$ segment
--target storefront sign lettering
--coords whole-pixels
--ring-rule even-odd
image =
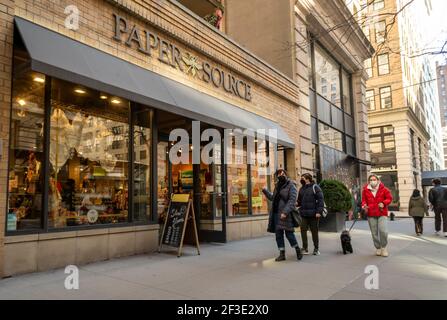
[[[188,53],[183,53],[181,49],[174,44],[147,30],[141,30],[136,25],[130,26],[127,20],[123,17],[117,14],[113,14],[115,22],[114,40],[120,43],[124,42],[128,47],[135,48],[140,52],[150,57],[157,55],[159,61],[168,65],[194,77],[198,77],[205,82],[213,85],[217,88],[221,88],[231,94],[251,102],[252,97],[251,86],[243,80],[237,78],[232,74],[219,68],[206,61],[199,62],[197,57]]]

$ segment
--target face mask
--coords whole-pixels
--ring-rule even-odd
[[[284,176],[280,176],[279,175],[278,180],[280,183],[284,183],[286,181],[286,177]]]
[[[372,188],[376,188],[378,184],[378,181],[372,181],[371,180],[370,185]]]
[[[302,186],[303,184],[303,187],[306,183],[304,179],[301,179],[300,182]]]

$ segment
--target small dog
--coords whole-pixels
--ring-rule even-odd
[[[349,231],[346,230],[342,232],[340,237],[341,241],[341,245],[343,250],[343,254],[346,255],[348,252],[352,254],[353,253],[353,249],[351,243],[351,237]]]

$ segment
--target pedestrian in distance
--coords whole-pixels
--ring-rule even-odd
[[[428,206],[422,196],[419,190],[415,189],[410,199],[409,204],[409,216],[413,217],[415,224],[415,231],[417,236],[421,236],[423,233],[423,220],[425,215],[428,216]]]
[[[429,201],[433,208],[435,215],[435,229],[436,235],[440,235],[441,229],[441,225],[442,223],[444,236],[447,237],[447,188],[441,186],[441,179],[432,179],[433,188],[429,192]]]
[[[374,245],[376,249],[376,256],[388,257],[389,254],[387,249],[388,239],[387,223],[388,211],[388,206],[392,201],[392,197],[391,193],[380,180],[378,176],[373,174],[368,177],[368,182],[364,187],[362,193],[362,207],[367,216],[368,221],[372,236]]]
[[[276,182],[274,191],[273,193],[264,188],[262,190],[267,199],[272,202],[269,218],[268,227],[267,231],[271,233],[275,233],[277,246],[279,250],[279,255],[274,261],[282,261],[286,260],[285,249],[285,243],[284,234],[289,242],[291,247],[295,249],[298,261],[302,259],[302,256],[300,248],[294,233],[294,224],[292,218],[292,210],[294,210],[297,199],[297,189],[295,183],[287,177],[287,172],[283,169],[278,169],[275,173]]]
[[[299,192],[297,205],[302,218],[302,222],[300,227],[303,246],[302,252],[305,255],[309,254],[308,247],[307,231],[310,229],[312,235],[312,239],[314,247],[313,255],[320,255],[319,246],[319,220],[321,217],[324,210],[324,196],[321,189],[314,181],[312,175],[306,173],[301,176],[300,182],[302,186]]]

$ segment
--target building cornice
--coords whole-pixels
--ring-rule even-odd
[[[423,136],[428,140],[426,141],[430,140],[430,135],[424,126],[411,109],[407,107],[403,107],[399,108],[396,108],[386,109],[375,111],[369,111],[368,114],[369,119],[371,120],[376,117],[395,115],[400,113],[405,115],[407,117],[400,119],[403,120],[407,120],[414,124],[419,130]],[[371,127],[371,123],[369,123],[370,128]],[[392,119],[391,116],[390,119]]]
[[[299,11],[306,15],[309,30],[316,34],[322,34],[317,38],[322,44],[334,47],[334,43],[338,44],[332,51],[333,55],[343,61],[338,61],[352,69],[349,71],[354,72],[363,69],[363,62],[374,54],[375,50],[364,34],[358,23],[355,22],[351,13],[343,0],[319,1],[318,3],[308,0],[300,0],[297,4]],[[330,33],[326,30],[332,30]],[[333,26],[340,26],[336,28]]]

